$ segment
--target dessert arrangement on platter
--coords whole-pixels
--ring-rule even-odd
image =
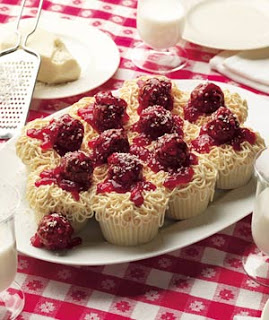
[[[109,92],[99,92],[93,97],[85,97],[73,105],[61,117],[37,119],[26,125],[16,143],[17,154],[27,167],[28,173],[26,192],[27,201],[35,214],[37,229],[31,240],[34,246],[54,250],[71,248],[81,243],[78,233],[90,219],[97,219],[105,239],[112,244],[127,246],[134,246],[151,241],[158,233],[166,218],[178,221],[202,214],[212,200],[216,189],[232,189],[245,185],[251,177],[254,157],[266,145],[260,134],[244,126],[248,111],[247,102],[237,94],[221,88],[214,83],[206,82],[199,85],[190,92],[183,91],[173,82],[163,76],[146,76],[130,81],[126,81],[116,95]]]

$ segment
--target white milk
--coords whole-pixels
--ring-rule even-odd
[[[258,248],[266,254],[269,255],[269,188],[265,188],[257,197],[254,209],[252,220],[252,233],[254,240],[254,241]]]
[[[14,238],[12,234],[12,231],[8,229],[6,225],[1,226],[0,224],[0,292],[8,288],[13,281],[15,277],[17,268],[17,254],[15,242]]]
[[[184,9],[179,0],[139,0],[138,6],[137,17],[137,28],[140,36],[144,42],[150,46],[155,49],[165,49],[176,45],[181,38],[183,32],[184,24],[184,20],[185,14]]]

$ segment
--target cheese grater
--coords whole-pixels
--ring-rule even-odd
[[[13,136],[25,125],[38,73],[41,59],[39,54],[27,47],[27,41],[29,36],[34,33],[37,27],[40,16],[43,3],[43,0],[40,0],[37,14],[32,27],[29,32],[22,37],[19,28],[22,15],[26,0],[22,0],[20,12],[16,24],[16,33],[17,39],[16,43],[13,47],[0,52],[0,139],[7,139]]]

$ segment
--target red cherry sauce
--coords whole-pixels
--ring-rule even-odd
[[[172,189],[182,184],[188,183],[192,180],[194,172],[192,165],[198,165],[198,158],[193,154],[189,152],[187,145],[177,134],[166,134],[158,139],[156,147],[154,152],[150,158],[148,164],[151,169],[156,173],[162,170],[168,173],[169,175],[164,182],[164,186],[170,189]]]
[[[97,184],[97,193],[113,192],[122,193],[130,192],[131,194],[130,198],[138,208],[142,205],[144,201],[143,194],[143,190],[155,190],[156,186],[150,182],[145,181],[142,175],[142,165],[137,157],[128,153],[113,153],[108,159],[109,170],[108,171],[108,178],[104,182]]]
[[[130,147],[130,153],[136,156],[143,161],[147,163],[149,160],[151,155],[150,154],[149,150],[143,146],[138,145],[136,144],[132,144]]]
[[[209,153],[213,146],[218,146],[223,144],[227,144],[232,146],[235,151],[241,150],[241,143],[247,140],[250,144],[254,144],[256,140],[256,136],[255,133],[246,128],[240,128],[239,122],[237,120],[230,110],[224,107],[221,107],[212,115],[211,120],[200,129],[199,135],[196,139],[192,141],[192,147],[200,153]]]
[[[150,144],[154,140],[163,135],[167,133],[172,133],[174,132],[183,137],[183,127],[184,121],[180,117],[176,115],[172,115],[172,113],[161,106],[155,105],[156,106],[151,106],[143,110],[140,115],[140,119],[132,126],[132,130],[139,133],[139,136],[135,137],[133,142],[139,146],[145,146]]]
[[[59,213],[52,213],[43,217],[38,226],[37,232],[35,234],[31,239],[31,244],[35,247],[39,248],[44,247],[49,250],[56,250],[69,249],[82,243],[81,237],[72,238],[74,230],[67,218],[63,215]]]
[[[174,99],[171,92],[172,84],[170,80],[161,80],[157,78],[150,78],[145,81],[141,80],[138,81],[139,92],[138,93],[138,98],[139,106],[137,110],[138,114],[139,114],[145,109],[150,106],[157,105],[161,106],[167,110],[173,110],[173,105]]]
[[[100,165],[106,163],[108,158],[112,153],[116,152],[120,152],[125,153],[129,152],[129,144],[127,136],[123,129],[111,129],[103,132],[96,138],[95,138],[88,143],[89,147],[92,149],[92,153],[91,157],[93,162],[95,166]]]
[[[111,92],[100,92],[95,95],[95,102],[87,107],[78,109],[78,115],[84,120],[88,123],[99,133],[109,129],[117,129],[122,128],[125,123],[130,119],[126,112],[127,105],[126,101],[120,98],[114,97]]]
[[[64,190],[70,192],[75,200],[78,201],[79,199],[79,191],[86,191],[90,188],[91,184],[91,179],[93,171],[93,167],[92,160],[81,151],[67,153],[61,160],[61,163],[57,168],[45,170],[40,173],[40,180],[36,180],[35,186],[39,187],[43,185],[49,185],[54,183]]]
[[[40,146],[42,150],[54,149],[58,154],[62,156],[67,152],[79,150],[83,139],[84,133],[84,128],[82,123],[78,120],[73,118],[70,115],[66,114],[57,119],[52,119],[47,126],[41,129],[37,129],[33,128],[27,130],[27,137],[38,139],[42,141]]]
[[[206,82],[208,83],[198,85],[191,93],[190,99],[184,109],[184,118],[190,122],[195,122],[200,116],[205,115],[211,114],[219,108],[225,104],[224,99],[224,95],[220,87],[212,83]]]

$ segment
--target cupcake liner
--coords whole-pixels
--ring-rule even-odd
[[[216,188],[221,189],[233,189],[238,188],[246,184],[250,179],[252,175],[253,171],[253,165],[251,161],[249,164],[242,164],[233,168],[233,169],[229,170],[228,174],[225,174],[220,171],[219,170],[218,180],[217,178]]]
[[[198,215],[204,212],[208,205],[210,201],[212,196],[212,192],[207,188],[203,190],[198,190],[190,196],[184,198],[176,195],[170,200],[168,209],[166,213],[166,217],[173,219],[178,220],[188,219]]]
[[[150,222],[144,223],[143,222],[137,225],[131,224],[124,226],[120,224],[116,224],[112,219],[100,220],[99,224],[104,237],[108,242],[116,245],[127,246],[135,246],[141,244],[146,243],[150,241],[157,235],[159,227],[159,217],[151,220]]]

